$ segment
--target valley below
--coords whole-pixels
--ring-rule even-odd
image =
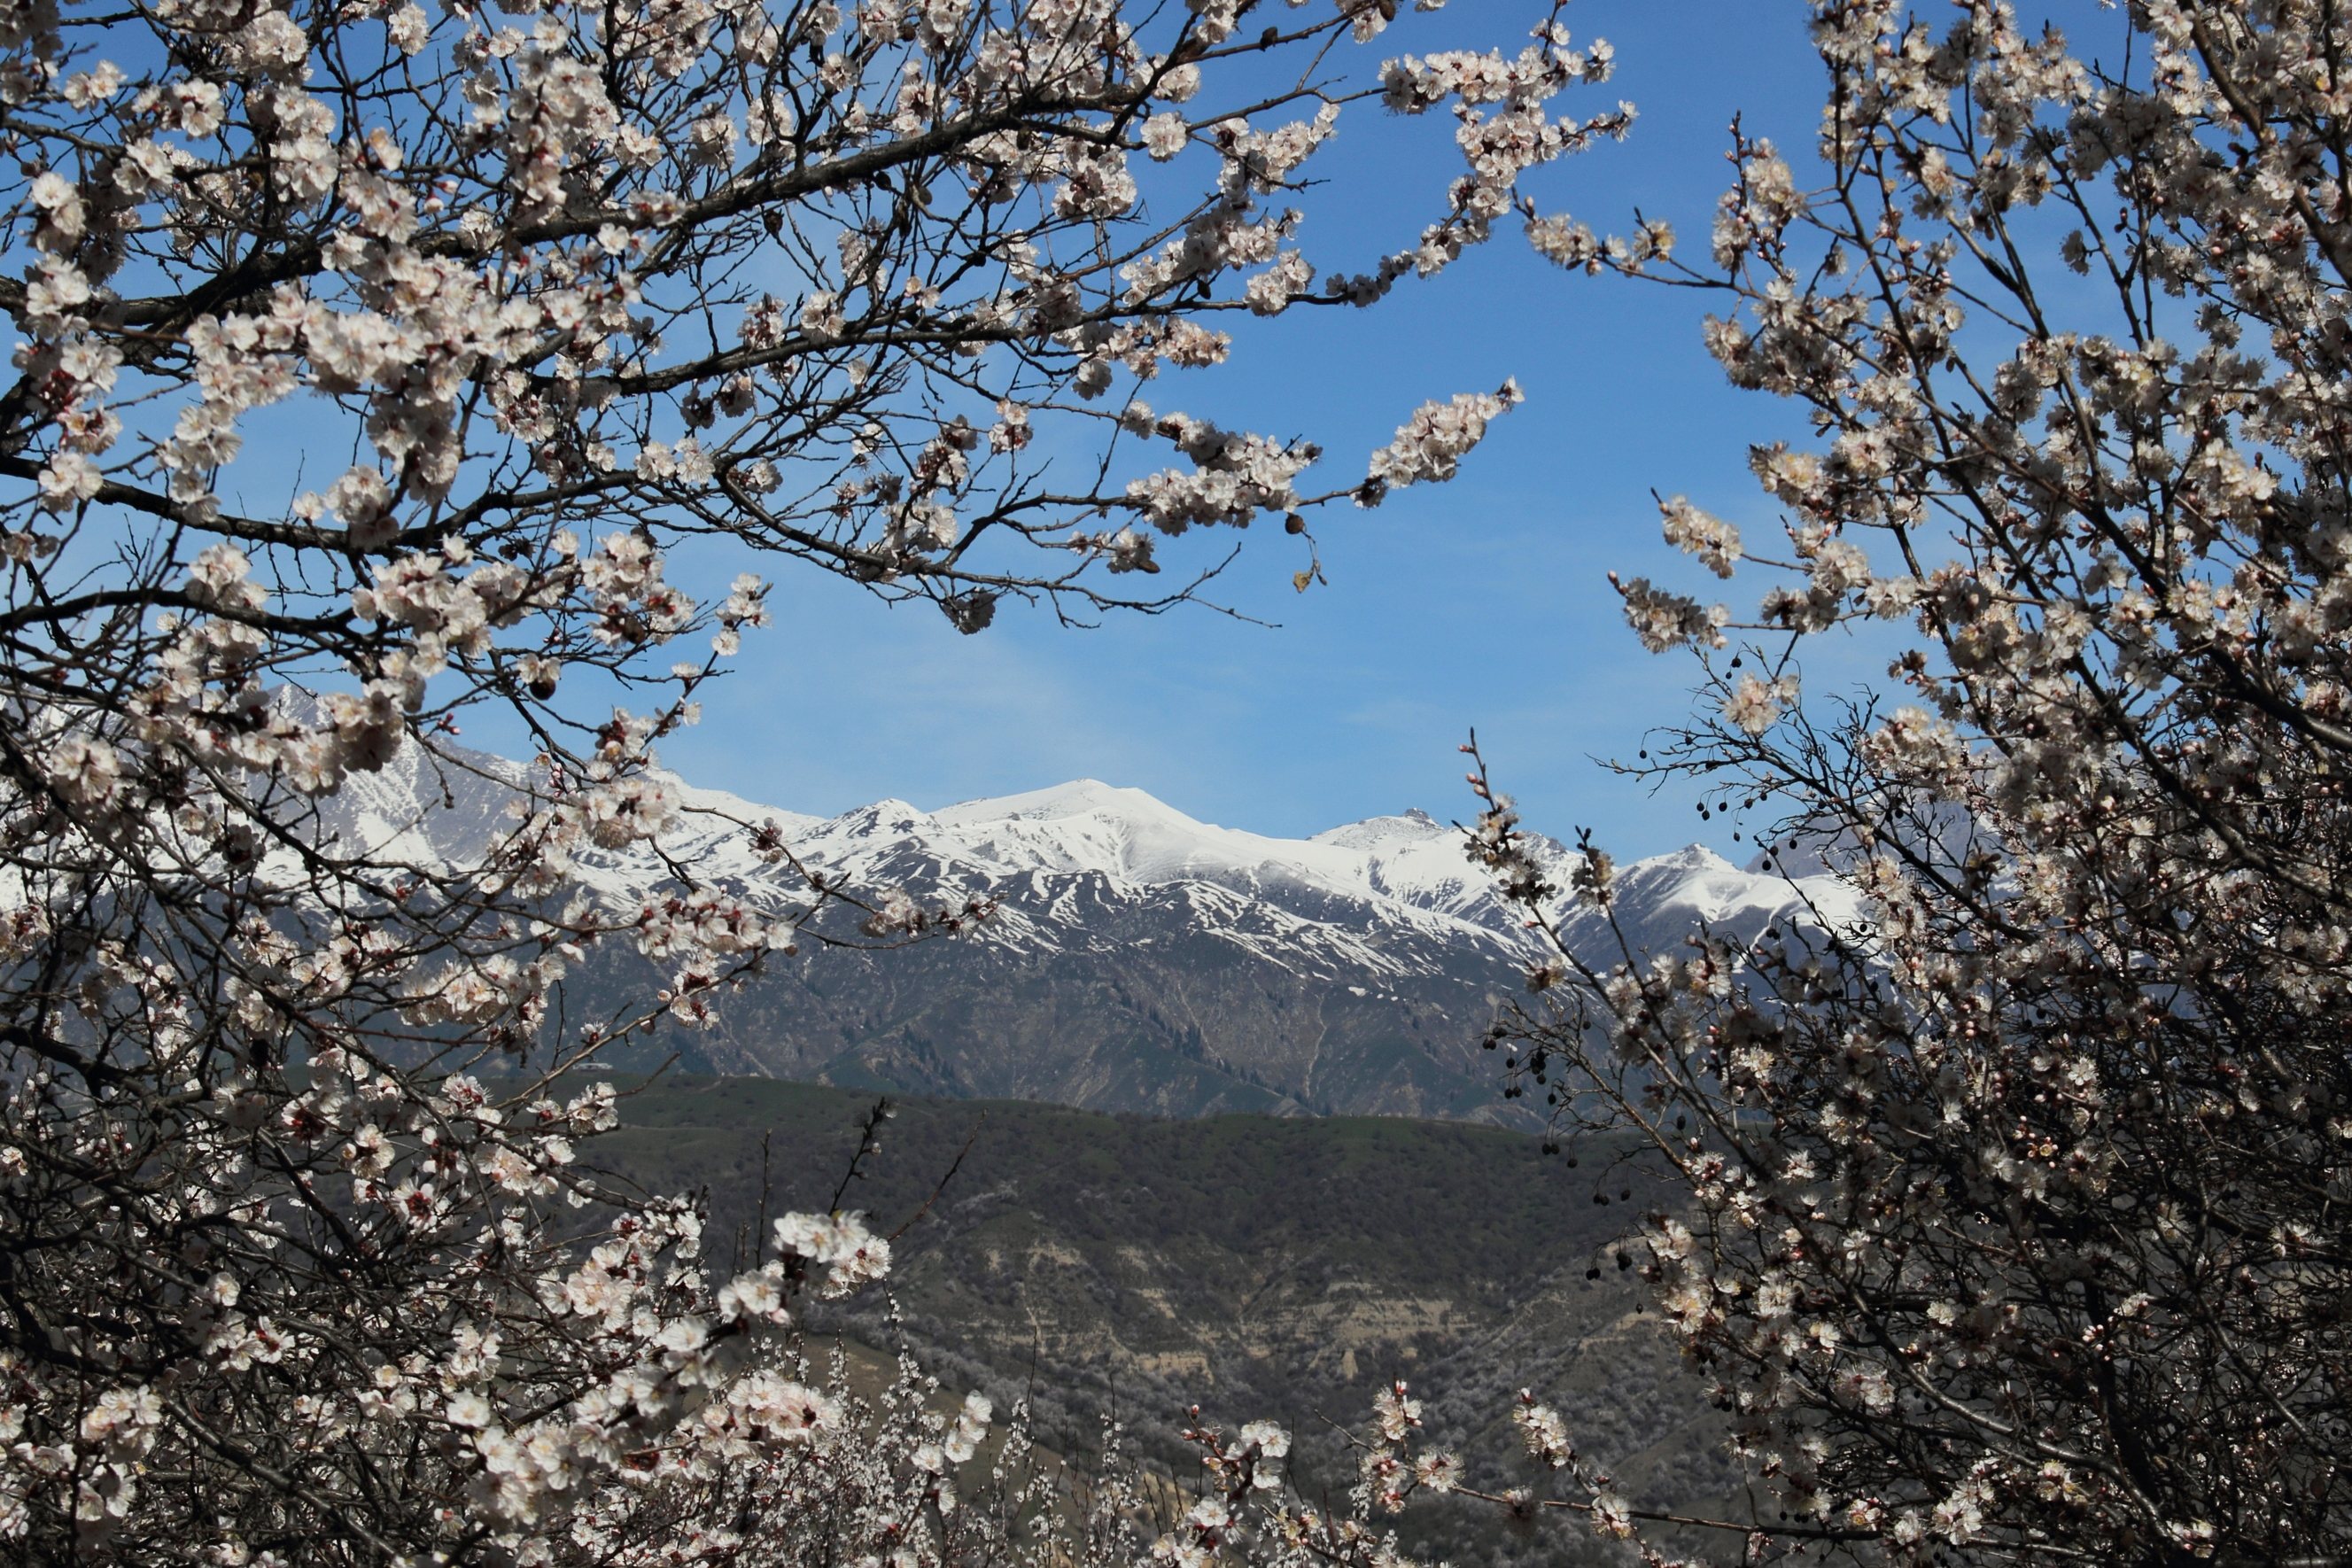
[[[843,1202],[899,1237],[888,1288],[805,1310],[803,1328],[884,1352],[904,1348],[951,1389],[981,1388],[1003,1410],[1025,1402],[1040,1442],[1066,1456],[1097,1452],[1113,1419],[1148,1464],[1183,1485],[1192,1469],[1176,1433],[1193,1417],[1231,1430],[1247,1419],[1276,1419],[1297,1436],[1297,1472],[1309,1495],[1342,1494],[1355,1479],[1344,1431],[1365,1425],[1376,1389],[1400,1379],[1423,1402],[1431,1441],[1463,1453],[1473,1479],[1491,1487],[1537,1483],[1507,1415],[1522,1386],[1562,1410],[1578,1439],[1638,1501],[1681,1508],[1717,1502],[1734,1481],[1713,1412],[1615,1257],[1646,1197],[1636,1176],[1591,1150],[1575,1166],[1510,1130],[1397,1118],[1223,1116],[1172,1121],[1014,1101],[902,1100]],[[625,1098],[623,1128],[589,1146],[594,1158],[654,1190],[706,1192],[712,1220],[705,1248],[718,1268],[755,1258],[762,1215],[826,1207],[848,1167],[872,1094],[761,1079],[670,1074]],[[1398,1522],[1415,1551],[1464,1562],[1612,1562],[1581,1521],[1560,1514],[1514,1531],[1486,1504],[1418,1503]]]

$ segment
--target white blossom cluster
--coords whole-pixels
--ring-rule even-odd
[[[1449,404],[1424,403],[1398,432],[1391,444],[1372,455],[1367,482],[1359,500],[1372,505],[1390,489],[1415,483],[1450,479],[1458,469],[1459,459],[1485,437],[1487,423],[1525,400],[1515,378],[1493,394],[1456,394]]]
[[[1162,533],[1177,536],[1194,524],[1244,526],[1261,510],[1288,511],[1303,503],[1292,481],[1321,454],[1312,444],[1276,445],[1255,435],[1227,433],[1211,424],[1175,412],[1150,423],[1153,432],[1174,444],[1195,466],[1189,471],[1169,468],[1129,482],[1127,493],[1142,516]],[[1128,413],[1141,422],[1150,418],[1147,406],[1131,405]]]
[[[1195,1420],[1181,1435],[1199,1450],[1202,1472],[1195,1502],[1152,1545],[1150,1562],[1174,1568],[1209,1568],[1219,1562],[1289,1568],[1322,1563],[1364,1568],[1422,1568],[1401,1546],[1392,1521],[1418,1498],[1454,1495],[1501,1507],[1517,1521],[1530,1521],[1538,1509],[1577,1514],[1604,1541],[1633,1536],[1635,1520],[1661,1517],[1632,1508],[1608,1477],[1570,1452],[1559,1416],[1523,1389],[1511,1413],[1537,1465],[1552,1479],[1570,1480],[1577,1496],[1539,1499],[1523,1488],[1495,1494],[1468,1484],[1460,1455],[1426,1443],[1423,1403],[1400,1381],[1376,1390],[1370,1425],[1349,1435],[1357,1477],[1341,1501],[1327,1496],[1309,1498],[1286,1472],[1291,1435],[1272,1422],[1249,1422],[1230,1436]]]
[[[739,1543],[675,1534],[679,1500],[719,1486],[757,1490],[857,1436],[863,1418],[774,1363],[788,1300],[823,1263],[835,1290],[879,1275],[887,1253],[854,1215],[791,1215],[779,1223],[779,1258],[714,1289],[700,1260],[700,1217],[683,1202],[615,1210],[614,1194],[576,1160],[575,1143],[615,1124],[613,1088],[497,1104],[480,1081],[457,1074],[423,1095],[404,1077],[331,1047],[315,1053],[301,1093],[272,1094],[260,1071],[229,1075],[187,1106],[188,1125],[140,1205],[121,1211],[118,1256],[173,1260],[180,1287],[164,1298],[124,1295],[101,1275],[50,1297],[80,1325],[64,1353],[12,1346],[0,1424],[16,1443],[0,1461],[0,1531],[21,1545],[62,1536],[81,1557],[292,1563],[281,1533],[298,1518],[331,1542],[356,1534],[428,1552],[486,1540],[517,1561],[551,1562],[581,1552],[634,1562],[658,1538],[665,1561],[743,1561]],[[56,1079],[35,1073],[6,1101],[11,1197],[23,1204],[50,1179],[23,1152],[68,1152]],[[897,1468],[852,1446],[867,1473],[919,1516],[955,1467],[923,1463],[908,1442]],[[298,1286],[355,1241],[382,1276],[321,1316]],[[588,1246],[562,1243],[543,1199],[614,1215]],[[380,1495],[387,1466],[417,1477],[416,1503],[395,1510]],[[205,1474],[204,1527],[186,1534],[184,1474]],[[362,953],[295,957],[314,983]],[[428,1250],[446,1266],[404,1280],[391,1266]],[[968,1459],[985,1406],[966,1413],[956,1463]],[[306,1157],[299,1182],[255,1171]],[[276,1412],[267,1422],[230,1417],[255,1404]]]
[[[1419,115],[1449,100],[1455,101],[1456,141],[1469,170],[1450,191],[1452,212],[1444,222],[1426,227],[1416,249],[1386,259],[1375,277],[1334,281],[1333,291],[1361,304],[1380,296],[1407,268],[1426,277],[1447,267],[1464,247],[1490,238],[1495,221],[1517,206],[1517,183],[1527,171],[1586,148],[1600,137],[1623,138],[1634,120],[1633,105],[1621,101],[1614,109],[1584,121],[1549,118],[1543,106],[1572,81],[1597,85],[1609,79],[1613,68],[1613,48],[1600,39],[1579,50],[1556,17],[1535,28],[1536,42],[1508,60],[1499,52],[1458,51],[1392,60],[1382,70],[1383,100],[1392,112]],[[1529,237],[1541,247],[1542,230],[1532,225]]]
[[[1559,1138],[1631,1135],[1672,1193],[1623,1244],[1724,1411],[1766,1506],[1734,1521],[1752,1561],[1829,1557],[1892,1564],[2325,1561],[2352,1542],[2352,1363],[2339,1321],[2352,1278],[2351,896],[2352,611],[2347,300],[2352,293],[2341,18],[2303,0],[2160,0],[2082,17],[2094,37],[2078,45],[1994,0],[1918,13],[1895,0],[1817,0],[1813,40],[1832,84],[1815,190],[1769,142],[1738,132],[1707,269],[1605,247],[1559,224],[1536,237],[1562,260],[1708,285],[1732,304],[1706,331],[1731,382],[1798,402],[1814,437],[1755,447],[1750,463],[1791,544],[1777,562],[1743,552],[1738,531],[1679,496],[1663,505],[1666,538],[1720,576],[1759,567],[1773,578],[1747,622],[1640,579],[1620,587],[1641,640],[1701,660],[1703,707],[1626,769],[1690,779],[1794,879],[1825,866],[1861,895],[1869,921],[1853,929],[1802,899],[1760,931],[1719,926],[1669,953],[1556,954],[1496,1037],[1519,1083],[1549,1094]],[[1803,652],[1874,620],[1895,647],[1885,686],[1834,704],[1799,697]],[[1481,768],[1486,811],[1469,847],[1540,924],[1552,889]],[[1570,1434],[1534,1406],[1520,1426],[1546,1463],[1573,1464]]]

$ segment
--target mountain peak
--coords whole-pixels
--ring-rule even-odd
[[[1081,778],[1043,789],[957,803],[931,814],[940,823],[956,826],[999,820],[1055,821],[1085,815],[1175,821],[1195,827],[1202,826],[1140,789],[1111,785],[1092,778]]]
[[[1337,826],[1314,835],[1307,842],[1357,849],[1400,848],[1450,836],[1453,830],[1415,806],[1400,815],[1375,816]]]
[[[859,834],[888,833],[904,834],[934,824],[935,818],[909,803],[892,797],[887,797],[866,805],[855,808],[834,819],[833,824]]]
[[[1635,866],[1657,868],[1662,871],[1688,872],[1706,872],[1736,869],[1727,858],[1709,847],[1697,842],[1693,842],[1675,851],[1633,862]]]

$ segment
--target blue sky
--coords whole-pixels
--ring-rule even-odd
[[[1421,399],[1519,381],[1528,395],[1448,485],[1405,489],[1377,511],[1328,510],[1316,523],[1329,586],[1295,595],[1296,550],[1262,522],[1221,586],[1226,600],[1273,628],[1192,610],[1076,633],[1009,605],[988,632],[964,638],[927,605],[891,609],[814,574],[779,575],[773,627],[747,638],[738,673],[707,693],[704,724],[666,744],[665,759],[696,782],[794,810],[830,814],[888,795],[927,808],[1088,776],[1142,788],[1204,821],[1286,836],[1417,805],[1444,817],[1468,813],[1456,745],[1473,724],[1533,826],[1561,836],[1589,825],[1622,854],[1654,853],[1700,837],[1729,854],[1728,824],[1701,825],[1687,795],[1650,795],[1588,759],[1633,753],[1647,729],[1687,710],[1688,664],[1644,655],[1624,626],[1604,574],[1646,574],[1695,590],[1715,580],[1660,542],[1650,490],[1684,493],[1760,536],[1780,525],[1744,467],[1749,442],[1800,435],[1789,406],[1728,387],[1698,342],[1703,294],[1565,274],[1535,257],[1513,228],[1432,281],[1407,280],[1370,311],[1300,310],[1242,330],[1229,366],[1161,378],[1150,400],[1235,426],[1318,439],[1328,455],[1311,480],[1348,483]],[[1557,101],[1588,115],[1627,97],[1642,113],[1631,138],[1544,170],[1532,184],[1540,206],[1622,229],[1634,205],[1674,221],[1685,247],[1704,247],[1733,112],[1794,151],[1811,144],[1821,82],[1799,0],[1578,0],[1566,16],[1580,42],[1600,35],[1617,46],[1618,79]],[[1319,268],[1360,271],[1419,232],[1457,163],[1447,120],[1402,121],[1359,103],[1309,168],[1325,178],[1299,238]],[[1360,58],[1473,43],[1517,50],[1536,9],[1517,0],[1456,0],[1438,17],[1405,16]],[[1751,600],[1762,584],[1733,582],[1733,602]]]

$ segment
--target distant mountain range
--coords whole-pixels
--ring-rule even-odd
[[[1459,831],[1418,810],[1348,824],[1301,840],[1270,837],[1200,823],[1141,791],[1087,781],[927,812],[887,799],[826,820],[681,784],[686,816],[659,847],[670,862],[751,900],[779,909],[806,899],[789,868],[762,864],[734,821],[776,820],[801,860],[871,895],[900,888],[920,900],[993,899],[1000,911],[973,933],[872,953],[805,945],[762,985],[728,1000],[718,1029],[660,1037],[692,1068],[953,1098],[1013,1098],[1182,1117],[1228,1110],[1390,1114],[1511,1121],[1478,1035],[1537,949],[1464,852]],[[497,757],[454,751],[442,762],[411,745],[380,773],[354,775],[329,806],[330,830],[444,866],[467,863],[501,829],[520,767]],[[1622,868],[1615,919],[1637,951],[1671,949],[1703,922],[1748,934],[1810,904],[1842,921],[1856,912],[1852,892],[1820,870],[1791,880],[1756,863],[1744,870],[1698,845]],[[593,860],[585,879],[618,903],[676,879],[643,847]],[[1571,944],[1591,958],[1614,959],[1618,942],[1596,909],[1561,904]],[[595,960],[589,984],[616,984],[643,961],[621,952]]]

